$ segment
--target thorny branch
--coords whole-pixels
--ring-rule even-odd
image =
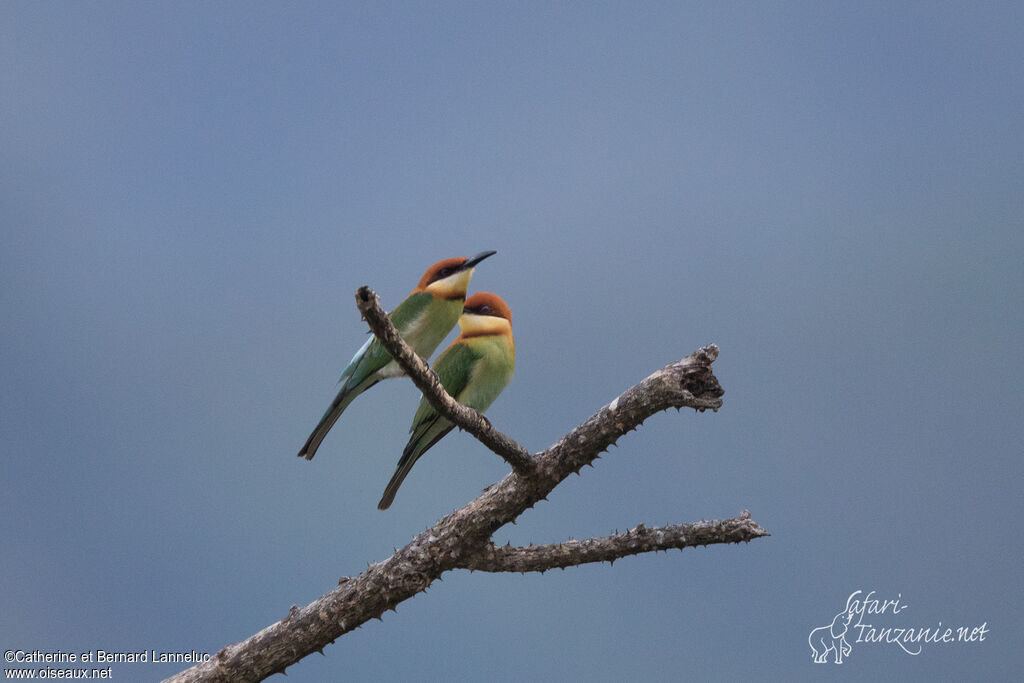
[[[377,294],[365,285],[356,291],[357,306],[371,329],[398,364],[419,388],[438,412],[462,429],[470,433],[482,443],[504,459],[520,474],[530,474],[532,467],[529,452],[522,446],[493,427],[489,421],[477,411],[459,403],[446,392],[436,374],[404,341],[381,306]]]
[[[537,571],[589,562],[609,561],[636,553],[678,547],[747,541],[769,534],[745,513],[734,519],[647,529],[641,525],[629,532],[605,538],[526,548],[497,548],[491,541],[492,534],[546,497],[565,478],[593,460],[648,417],[667,408],[718,409],[723,392],[710,367],[718,355],[718,347],[712,344],[662,368],[626,391],[551,446],[531,457],[518,443],[499,433],[478,413],[454,402],[443,390],[435,374],[400,340],[369,287],[357,290],[358,306],[375,332],[436,409],[518,467],[465,506],[443,518],[386,559],[372,565],[356,577],[342,577],[338,586],[304,607],[292,607],[287,616],[241,642],[226,646],[212,658],[166,680],[178,683],[197,681],[259,681],[281,671],[313,652],[320,652],[334,640],[422,591],[449,570],[465,568],[493,571]]]
[[[769,535],[763,528],[751,519],[749,511],[745,511],[737,518],[648,528],[641,524],[625,533],[583,540],[569,540],[562,543],[521,547],[501,546],[488,543],[477,553],[467,558],[460,566],[465,569],[489,572],[538,572],[596,562],[612,562],[623,557],[648,552],[702,546],[717,543],[738,543]]]

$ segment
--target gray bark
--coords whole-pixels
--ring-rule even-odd
[[[200,663],[166,680],[179,683],[202,681],[259,681],[277,673],[311,653],[320,651],[339,637],[424,590],[446,572],[456,569],[522,572],[613,560],[638,553],[719,543],[738,543],[769,535],[746,512],[733,519],[648,528],[642,524],[624,534],[559,544],[523,547],[496,547],[491,535],[543,499],[564,479],[592,462],[611,445],[650,416],[668,408],[719,409],[723,392],[711,368],[720,351],[713,343],[665,366],[615,398],[553,445],[531,456],[520,444],[498,431],[478,412],[457,403],[443,389],[435,374],[399,337],[372,290],[364,286],[356,292],[357,305],[378,338],[439,412],[475,437],[513,466],[513,470],[474,500],[434,524],[388,558],[373,564],[356,577],[343,577],[337,586],[305,607],[292,607],[287,616],[243,641],[226,646],[209,661]]]

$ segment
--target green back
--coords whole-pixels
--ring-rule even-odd
[[[433,366],[446,391],[461,403],[482,412],[486,410],[511,380],[514,369],[514,348],[507,338],[499,336],[472,338],[452,345],[441,354]],[[408,446],[416,458],[452,428],[451,423],[437,413],[426,399],[421,399],[411,427],[412,435]]]
[[[455,325],[462,310],[462,300],[441,300],[426,292],[412,294],[400,303],[388,316],[404,339],[417,354],[426,359],[434,352],[439,344]],[[347,387],[354,388],[361,384],[371,381],[371,376],[386,366],[392,360],[390,355],[375,337],[371,337],[355,355],[342,373],[340,380]]]

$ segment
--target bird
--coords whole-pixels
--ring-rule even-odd
[[[467,298],[459,321],[460,335],[436,359],[433,368],[446,391],[459,402],[482,413],[488,408],[513,378],[515,363],[515,345],[511,327],[512,315],[508,306],[498,295],[488,292],[478,292]],[[428,450],[453,429],[454,424],[440,415],[427,400],[423,397],[414,416],[410,430],[412,434],[378,505],[378,509],[385,510],[390,507],[398,489],[416,461]]]
[[[428,268],[415,288],[388,316],[408,345],[422,358],[429,358],[455,325],[461,316],[469,283],[476,265],[497,252],[491,249],[468,258],[458,257],[441,260]],[[359,395],[382,380],[405,375],[375,336],[371,336],[355,354],[340,376],[341,388],[297,455],[311,460],[329,431],[350,403]]]

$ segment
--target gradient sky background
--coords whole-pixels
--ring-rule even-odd
[[[288,680],[1017,680],[1024,665],[1024,570],[1013,526],[1024,514],[1024,359],[1024,11],[1020,3],[586,3],[305,3],[7,2],[0,4],[0,437],[4,466],[0,523],[0,649],[211,651],[246,637],[367,567],[502,476],[508,467],[465,434],[451,434],[419,463],[387,513],[374,507],[401,451],[419,394],[408,381],[385,382],[351,406],[311,464],[294,456],[334,394],[336,378],[366,334],[352,292],[367,283],[393,308],[436,259],[498,249],[477,271],[471,288],[500,292],[515,313],[518,374],[488,415],[531,450],[542,449],[647,374],[711,341],[722,347],[715,371],[726,391],[719,413],[662,413],[494,539],[546,543],[650,525],[734,516],[746,508],[774,535],[747,545],[668,552],[533,576],[451,573],[429,590],[288,670]],[[934,645],[915,658],[890,645],[857,644],[843,666],[812,664],[807,633],[829,622],[857,589],[901,600],[908,608],[879,626],[989,625],[985,643]],[[158,680],[181,666],[115,665],[114,680]]]

